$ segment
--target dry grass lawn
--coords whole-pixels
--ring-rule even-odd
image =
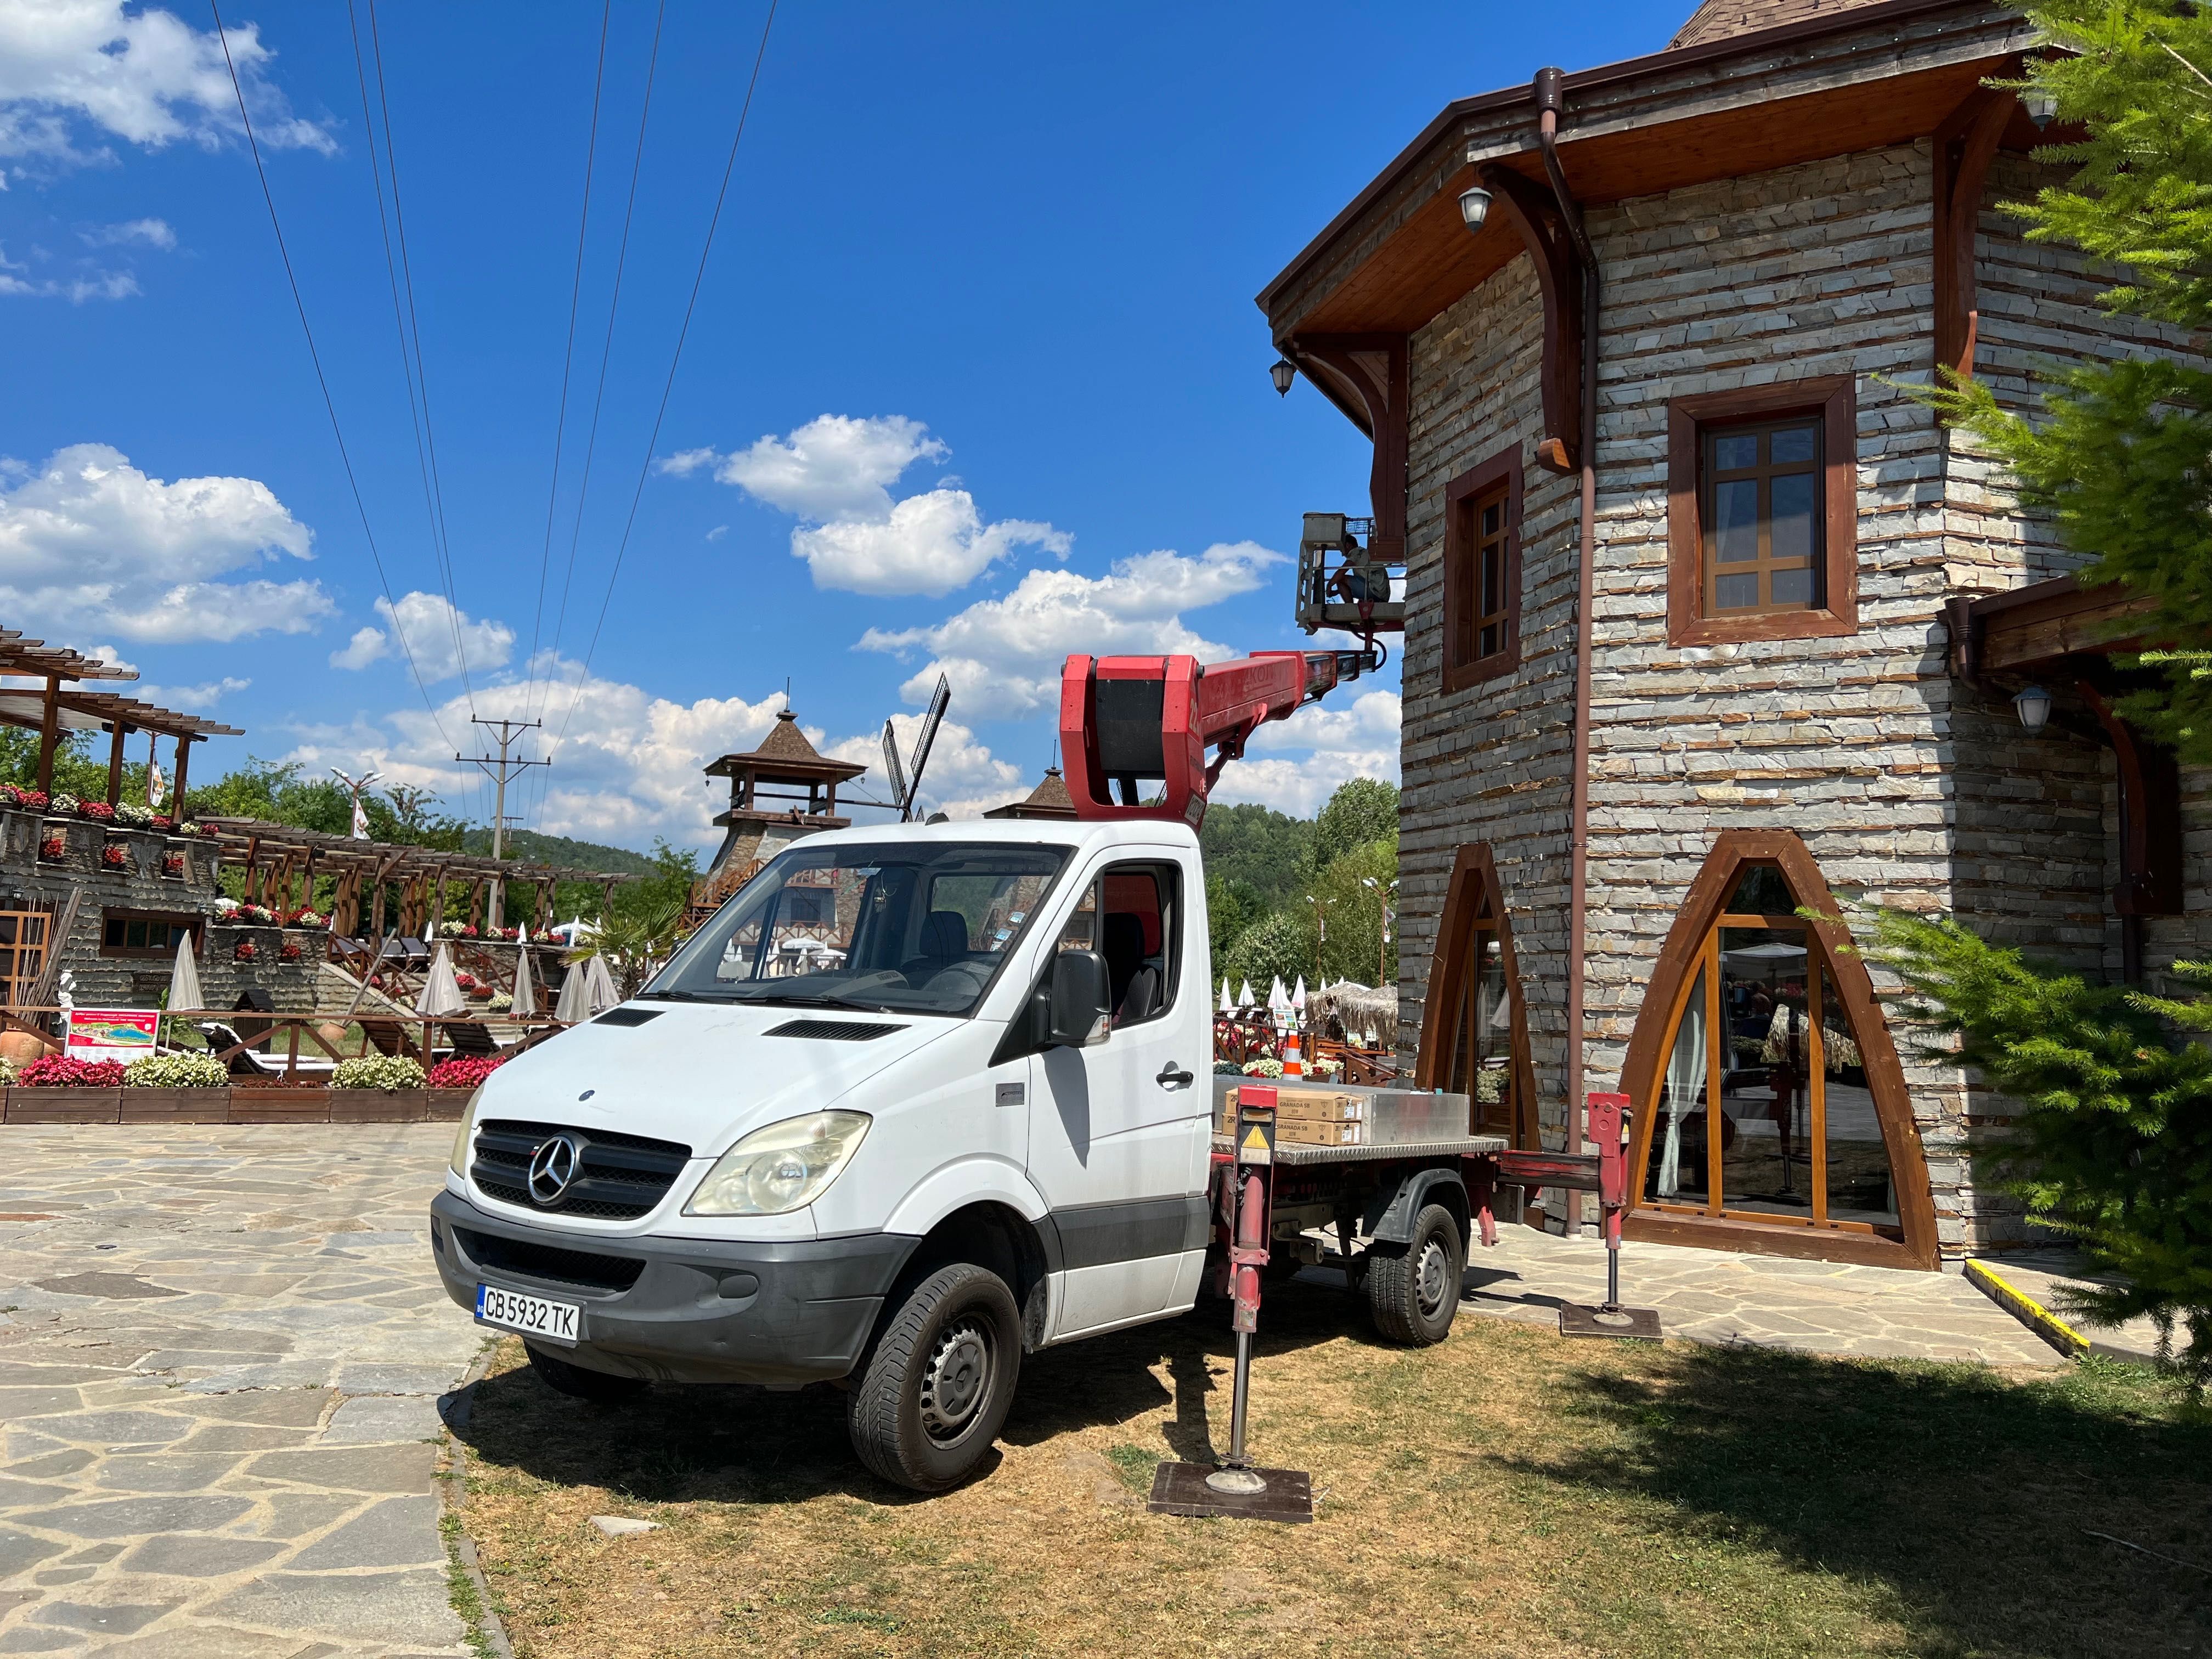
[[[2212,1577],[2090,1535],[2091,1528],[2183,1561],[2212,1565],[2212,1422],[2143,1370],[2099,1363],[2053,1376],[1920,1364],[1831,1362],[1763,1352],[1567,1342],[1547,1330],[1466,1317],[1441,1347],[1416,1352],[1381,1346],[1356,1303],[1332,1284],[1301,1282],[1270,1293],[1255,1389],[1252,1444],[1261,1461],[1311,1470],[1319,1520],[1301,1528],[1150,1516],[1141,1504],[1158,1458],[1210,1459],[1226,1437],[1228,1336],[1218,1309],[1030,1358],[996,1466],[964,1490],[925,1500],[874,1482],[849,1455],[837,1392],[660,1388],[636,1407],[599,1408],[552,1395],[528,1376],[519,1344],[505,1343],[472,1407],[467,1518],[518,1652],[527,1659],[627,1659],[643,1655],[1270,1655],[1454,1654],[2065,1656],[2212,1653]],[[608,1541],[586,1520],[611,1511],[661,1522],[664,1531]]]

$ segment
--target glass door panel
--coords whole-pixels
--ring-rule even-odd
[[[1471,1027],[1472,1081],[1477,1133],[1512,1133],[1515,1106],[1510,1049],[1510,1007],[1500,942],[1495,932],[1478,922],[1470,981],[1474,992]]]
[[[1826,1218],[1832,1222],[1859,1223],[1886,1231],[1898,1230],[1900,1224],[1886,1145],[1865,1073],[1861,1049],[1850,1032],[1844,1006],[1824,964],[1820,973],[1824,1074]]]
[[[1646,1175],[1645,1200],[1664,1204],[1705,1206],[1709,1198],[1710,1175],[1706,1130],[1710,1097],[1710,990],[1707,974],[1701,970],[1690,993],[1677,1027],[1662,1076]]]
[[[1718,934],[1723,1036],[1721,1094],[1723,1208],[1809,1217],[1812,1209],[1811,1138],[1815,1103],[1812,1091],[1807,941],[1802,930],[1723,927]]]

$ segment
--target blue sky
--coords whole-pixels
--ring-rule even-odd
[[[359,0],[373,133],[344,8],[226,9],[224,20],[368,520],[356,512],[294,309],[209,12],[82,0],[0,0],[0,624],[121,657],[143,672],[143,694],[248,728],[196,753],[196,773],[258,757],[382,769],[482,821],[486,792],[448,759],[477,715],[544,715],[553,765],[514,801],[535,828],[625,844],[712,843],[702,761],[758,740],[785,695],[820,742],[872,762],[884,716],[910,717],[941,668],[955,696],[925,794],[958,814],[1026,792],[1049,757],[1057,663],[1069,649],[1230,653],[1290,645],[1288,563],[1304,509],[1365,510],[1366,442],[1304,383],[1279,401],[1254,293],[1452,97],[1661,47],[1688,6],[1595,3],[1565,15],[1487,6],[870,7],[787,1],[778,15],[659,440],[649,438],[765,14],[758,4],[612,8],[550,555],[548,510],[601,25],[599,6],[380,4],[381,96]],[[1219,792],[1308,812],[1345,776],[1396,771],[1395,671],[1278,729]],[[371,161],[387,106],[447,558],[428,504]],[[629,197],[657,14],[661,31],[633,207]],[[608,314],[628,207],[619,304]]]

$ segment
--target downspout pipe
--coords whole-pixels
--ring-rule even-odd
[[[1584,1069],[1586,948],[1595,529],[1600,279],[1598,264],[1556,150],[1557,133],[1562,106],[1562,71],[1549,66],[1536,72],[1531,90],[1539,112],[1539,137],[1544,164],[1583,273],[1583,323],[1580,439],[1580,531],[1570,817],[1570,905],[1567,981],[1566,1151],[1580,1153],[1584,1148]],[[1565,1226],[1568,1235],[1582,1231],[1581,1197],[1573,1195]]]

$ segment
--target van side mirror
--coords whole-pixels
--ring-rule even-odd
[[[1105,1042],[1110,1023],[1109,984],[1107,966],[1099,951],[1070,949],[1056,957],[1051,980],[1047,1047],[1085,1047]]]

